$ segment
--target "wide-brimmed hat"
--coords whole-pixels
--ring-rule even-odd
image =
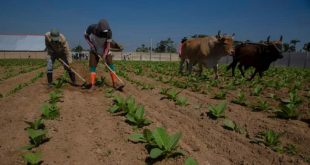
[[[51,41],[58,42],[60,39],[60,34],[58,30],[57,29],[53,29],[50,31]]]

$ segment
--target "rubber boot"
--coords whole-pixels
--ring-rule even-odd
[[[110,70],[110,74],[112,81],[113,86],[115,89],[117,84],[116,83],[116,75],[112,72]]]
[[[96,72],[91,72],[90,76],[91,88],[91,89],[95,89],[95,84],[96,76]]]
[[[47,79],[49,88],[50,87],[52,87],[53,77],[52,73],[47,73]]]
[[[75,75],[72,71],[68,71],[69,76],[73,85],[76,85],[76,82]]]

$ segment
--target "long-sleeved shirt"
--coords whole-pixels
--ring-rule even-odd
[[[51,41],[51,37],[50,32],[47,32],[45,35],[45,42],[48,54],[48,55],[57,57],[61,57],[65,56],[70,64],[71,62],[72,64],[72,58],[70,50],[67,42],[66,39],[63,34],[60,34],[59,42],[53,42]]]

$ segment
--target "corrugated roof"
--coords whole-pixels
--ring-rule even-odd
[[[45,45],[45,39],[44,35],[1,35],[0,33],[0,51],[44,51],[46,46]]]

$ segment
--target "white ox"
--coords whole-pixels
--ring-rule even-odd
[[[179,72],[182,73],[183,69],[184,62],[187,61],[189,62],[189,73],[191,73],[192,67],[194,65],[198,63],[199,65],[199,74],[201,74],[202,70],[202,66],[205,66],[207,68],[213,68],[215,73],[215,78],[218,78],[218,62],[220,58],[226,55],[232,55],[234,52],[233,42],[233,38],[234,34],[231,36],[220,36],[220,34],[216,35],[218,36],[209,36],[200,38],[196,38],[190,39],[184,42],[181,49],[180,59],[181,59],[179,68]]]

